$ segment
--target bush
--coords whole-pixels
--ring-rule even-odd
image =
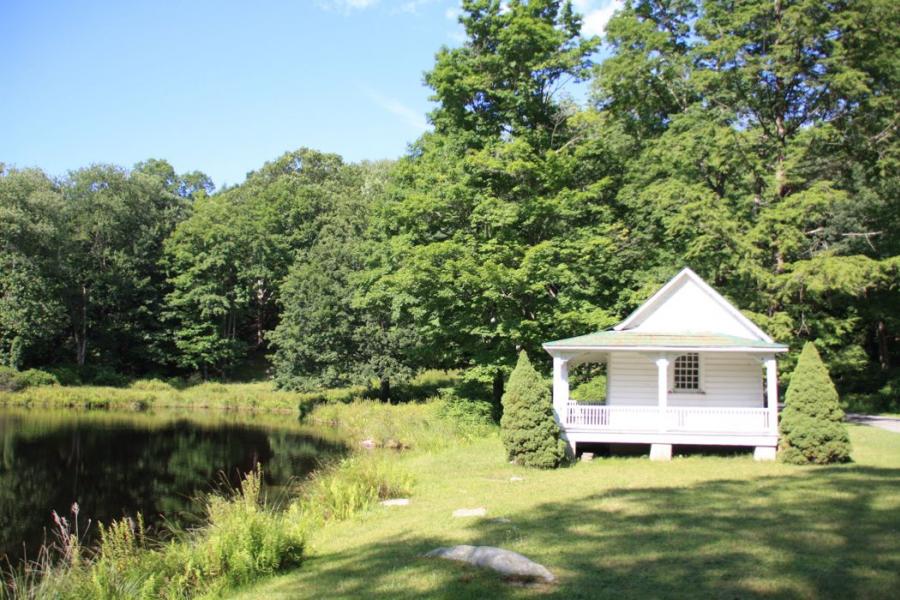
[[[18,371],[10,367],[0,366],[0,391],[12,392],[19,391],[25,388],[52,385],[57,385],[58,381],[55,376],[47,372],[35,369],[31,369],[24,371]]]
[[[0,366],[0,391],[14,392],[19,390],[23,387],[19,379],[19,372],[12,368],[4,366]]]
[[[571,399],[577,401],[583,401],[602,402],[606,400],[607,386],[607,376],[604,374],[599,374],[574,388],[571,393]]]
[[[559,465],[565,457],[565,444],[560,438],[559,428],[553,417],[551,396],[547,386],[543,379],[532,366],[526,354],[523,350],[519,356],[518,362],[510,377],[506,391],[502,397],[503,413],[501,420],[501,438],[507,451],[508,458],[518,464],[541,468],[553,468]]]
[[[58,385],[59,383],[58,379],[52,374],[38,369],[29,369],[19,374],[19,378],[23,385],[23,387],[32,387],[54,385]]]
[[[837,392],[814,344],[808,341],[802,351],[788,387],[780,426],[781,432],[779,455],[781,461],[792,464],[823,464],[848,461],[850,457],[850,444]]]
[[[54,376],[61,385],[66,386],[75,386],[80,385],[83,383],[80,372],[77,368],[69,366],[58,366],[45,369]]]
[[[438,411],[440,417],[451,422],[456,426],[458,435],[465,439],[472,439],[486,435],[492,428],[494,424],[493,415],[493,405],[487,401],[470,399],[459,395],[454,388],[443,388],[441,392],[441,401]]]
[[[129,387],[131,389],[145,391],[175,391],[175,388],[168,382],[157,379],[146,379],[142,380],[138,380],[131,383]]]

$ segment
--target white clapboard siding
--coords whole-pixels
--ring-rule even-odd
[[[633,352],[614,352],[610,354],[607,366],[608,381],[607,386],[607,403],[611,405],[657,405],[657,367],[649,356]]]
[[[763,380],[761,364],[754,357],[737,353],[701,353],[701,394],[685,393],[669,393],[668,406],[674,406],[763,407]],[[607,369],[608,377],[607,403],[611,405],[641,406],[639,405],[657,405],[657,368],[651,356],[634,352],[617,352],[610,355]],[[674,357],[672,355],[669,367],[669,389],[672,389],[672,376]]]
[[[673,406],[693,406],[712,405],[724,407],[760,407],[764,406],[763,376],[762,365],[756,358],[746,355],[730,353],[703,353],[701,357],[701,376],[704,394],[698,400],[696,396],[685,399],[684,403],[679,401],[680,394],[670,394],[669,404]]]

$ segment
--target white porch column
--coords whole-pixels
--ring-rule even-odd
[[[569,397],[568,366],[569,357],[553,355],[553,407],[554,415],[558,424],[562,427],[565,423],[565,419]]]
[[[659,416],[659,431],[665,431],[666,427],[666,418],[668,387],[668,370],[669,360],[665,357],[659,357],[656,361],[658,372],[657,392],[658,396]]]
[[[766,357],[765,362],[767,387],[766,394],[769,419],[769,428],[772,434],[778,435],[778,398],[777,365],[774,357]]]

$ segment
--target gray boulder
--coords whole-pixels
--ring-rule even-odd
[[[489,568],[499,573],[505,578],[523,581],[542,581],[550,584],[555,581],[554,575],[544,566],[531,560],[520,554],[497,547],[485,546],[457,545],[459,546],[437,548],[425,554],[426,557],[439,558],[464,562],[478,567]]]

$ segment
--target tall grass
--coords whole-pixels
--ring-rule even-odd
[[[261,492],[262,473],[259,468],[245,477],[239,490],[231,497],[212,496],[207,501],[207,523],[199,529],[183,533],[166,543],[152,543],[145,538],[142,519],[124,519],[100,528],[100,542],[92,552],[81,549],[74,553],[43,552],[41,559],[6,574],[4,587],[0,589],[0,597],[14,599],[56,598],[61,599],[176,598],[215,597],[226,589],[242,585],[299,564],[302,559],[306,529],[298,504],[283,511],[267,504]],[[70,542],[77,548],[77,539]]]
[[[364,441],[370,441],[379,447],[433,451],[442,449],[463,441],[468,437],[465,423],[452,417],[447,411],[447,404],[435,398],[430,402],[393,405],[372,401],[359,401],[349,404],[328,404],[316,406],[305,422],[335,427],[357,445]],[[489,416],[485,422],[483,434],[489,430]]]
[[[133,383],[128,387],[82,386],[55,386],[33,387],[12,393],[0,392],[0,404],[48,407],[83,408],[112,408],[135,409],[158,408],[199,408],[297,411],[300,405],[319,401],[306,394],[274,390],[270,383],[228,384],[209,382],[179,389],[162,380],[140,380]]]
[[[381,454],[351,456],[342,460],[331,468],[321,470],[310,479],[302,496],[296,505],[309,523],[319,524],[331,520],[344,520],[352,518],[369,509],[382,500],[406,496],[412,491],[413,477],[388,457]]]

